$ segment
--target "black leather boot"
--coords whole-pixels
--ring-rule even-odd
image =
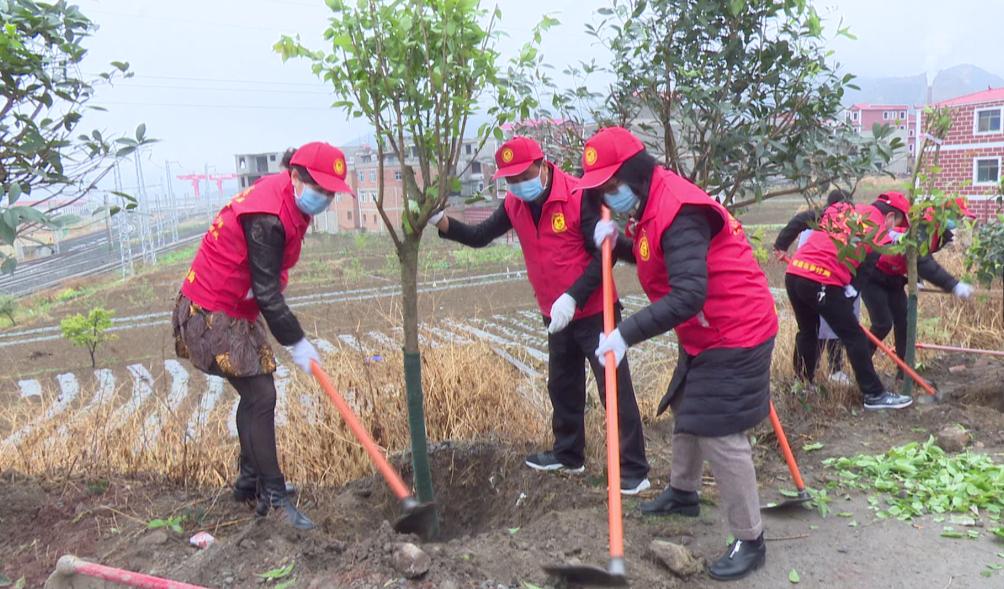
[[[640,508],[644,515],[668,515],[675,514],[690,517],[698,517],[700,509],[698,493],[678,490],[668,486],[655,500],[641,503]]]
[[[743,577],[765,564],[766,548],[762,533],[757,540],[751,541],[736,540],[722,557],[709,565],[708,571],[710,576],[717,580],[735,580]]]
[[[264,516],[268,514],[270,510],[280,512],[288,523],[297,529],[306,530],[313,529],[316,525],[293,505],[286,490],[287,486],[282,475],[275,477],[259,477],[260,495],[256,510],[257,515]]]
[[[233,486],[233,498],[236,502],[247,503],[252,503],[257,502],[260,498],[258,487],[258,477],[256,472],[249,459],[248,460],[243,453],[239,457],[239,474]],[[298,491],[297,487],[291,483],[286,482],[286,492],[288,496],[295,496]]]
[[[239,469],[239,474],[233,486],[233,498],[236,502],[249,503],[257,501],[259,497],[258,490],[258,477],[250,461],[241,452],[238,463]]]

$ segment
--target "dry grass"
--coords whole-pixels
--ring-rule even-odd
[[[106,403],[85,414],[75,414],[73,410],[39,425],[14,447],[0,452],[0,470],[15,470],[39,477],[67,477],[82,475],[93,478],[137,474],[161,477],[189,485],[219,486],[228,483],[235,471],[237,444],[226,429],[234,396],[229,389],[195,439],[185,434],[194,404],[183,404],[176,413],[169,411],[163,401],[167,393],[160,384],[146,404],[155,403],[163,428],[149,444],[137,444],[152,432],[147,428],[150,411],[139,411],[123,420],[116,419],[117,403]],[[547,438],[548,420],[540,400],[529,400],[513,392],[521,375],[482,344],[441,348],[424,356],[423,382],[426,393],[427,428],[431,440],[503,440],[516,444],[541,444]],[[364,452],[318,387],[303,374],[294,374],[287,387],[286,424],[278,430],[278,443],[286,477],[316,484],[340,484],[373,472]],[[392,454],[408,448],[408,434],[400,352],[385,354],[380,362],[365,362],[359,353],[343,350],[326,358],[327,370],[378,443]],[[8,409],[3,417],[14,429],[37,418],[38,409],[19,402],[20,409]],[[83,400],[91,395],[82,391]]]

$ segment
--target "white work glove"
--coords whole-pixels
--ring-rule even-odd
[[[618,230],[615,222],[611,220],[599,220],[595,226],[593,235],[595,247],[601,248],[604,241],[608,238],[616,238]]]
[[[615,329],[608,335],[601,333],[599,337],[599,344],[595,352],[600,364],[605,367],[606,363],[606,354],[611,351],[614,352],[616,365],[619,365],[625,356],[628,346],[618,330],[620,329]]]
[[[952,293],[957,297],[964,300],[969,299],[972,295],[974,291],[973,287],[969,284],[961,281],[953,288]]]
[[[888,231],[888,236],[892,243],[898,243],[905,236],[905,232],[893,230]]]
[[[557,333],[564,329],[571,321],[576,311],[576,303],[573,297],[564,292],[553,304],[550,310],[550,317],[551,321],[548,327],[548,333],[553,334]]]
[[[844,293],[846,298],[852,299],[857,297],[859,293],[858,292],[853,285],[849,284],[844,287]]]
[[[430,217],[429,222],[431,224],[438,227],[439,223],[442,221],[445,216],[445,208],[435,213]]]
[[[311,361],[317,361],[320,365],[320,358],[318,353],[314,346],[305,337],[288,348],[295,364],[310,375],[311,371]]]

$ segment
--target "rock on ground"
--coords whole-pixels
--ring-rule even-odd
[[[700,573],[703,569],[703,561],[692,554],[688,548],[671,542],[655,539],[649,544],[649,550],[656,560],[664,565],[672,572],[681,578],[685,578]]]

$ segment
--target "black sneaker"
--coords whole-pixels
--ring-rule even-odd
[[[757,540],[751,541],[736,540],[722,557],[709,565],[708,570],[710,576],[717,580],[733,580],[742,578],[765,564],[766,548],[762,533]]]
[[[651,484],[648,478],[622,478],[620,483],[621,493],[622,495],[633,496],[638,494],[651,488]]]
[[[640,508],[644,515],[681,515],[689,517],[697,517],[700,511],[699,496],[697,492],[689,492],[674,489],[668,486],[655,500],[641,503]]]
[[[869,410],[901,409],[910,406],[913,402],[912,397],[898,394],[887,391],[879,395],[866,397],[864,401],[864,409]]]
[[[558,460],[552,452],[539,452],[541,453],[532,454],[527,457],[525,461],[526,466],[539,471],[562,471],[574,474],[584,473],[584,465],[574,466],[567,465]]]

